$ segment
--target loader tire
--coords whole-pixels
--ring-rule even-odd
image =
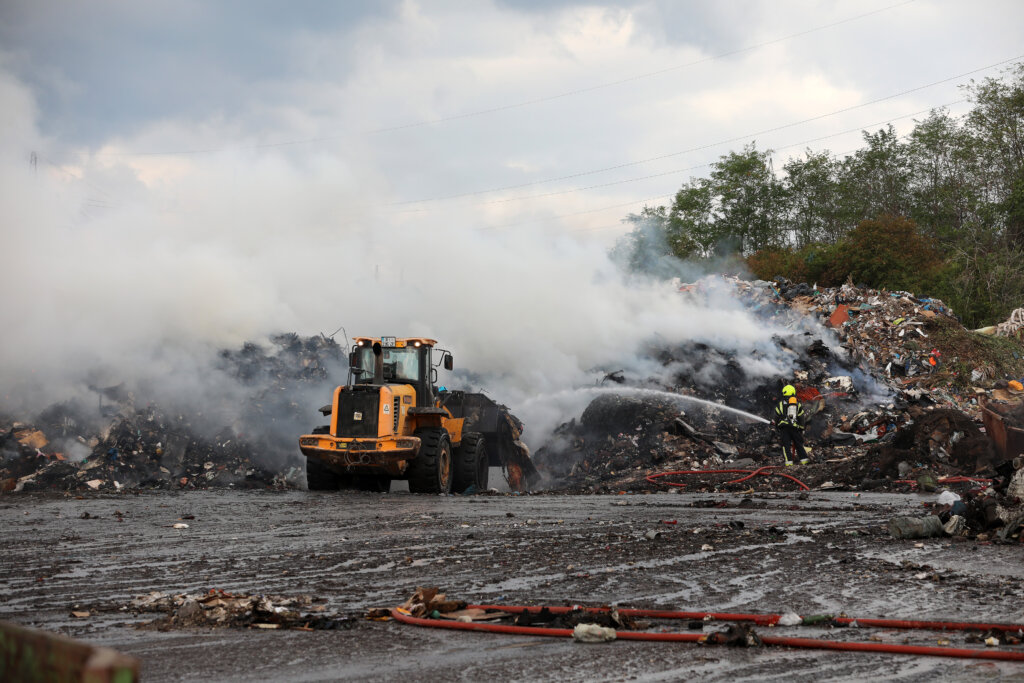
[[[341,477],[330,470],[326,466],[315,460],[307,458],[306,467],[307,490],[313,491],[324,490],[335,491],[339,490],[341,483]]]
[[[440,428],[419,429],[413,434],[421,439],[421,445],[418,453],[409,466],[409,490],[413,493],[450,493],[452,485],[452,450],[449,437],[446,431]]]
[[[317,461],[307,458],[306,466],[307,484],[307,490],[330,490],[335,491],[339,489],[341,484],[341,478],[336,474]],[[313,428],[312,434],[329,434],[330,430],[330,425],[324,425]]]
[[[484,437],[481,433],[470,432],[463,435],[462,441],[454,456],[453,479],[452,490],[460,494],[473,486],[478,493],[487,489],[489,466],[487,455],[484,446]]]

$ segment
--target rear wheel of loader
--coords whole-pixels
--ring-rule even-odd
[[[473,486],[478,491],[483,491],[487,489],[489,466],[488,460],[484,447],[484,438],[482,434],[471,432],[463,435],[463,439],[454,456],[454,462],[453,491],[461,493]]]
[[[409,466],[409,488],[411,493],[447,493],[451,491],[452,483],[452,450],[448,434],[444,429],[434,428],[418,430],[414,434],[421,439],[421,445],[418,453]]]

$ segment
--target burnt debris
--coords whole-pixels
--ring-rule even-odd
[[[122,385],[106,388],[92,387],[98,402],[70,401],[51,405],[30,422],[0,418],[0,490],[113,491],[124,489],[183,489],[217,487],[256,488],[289,488],[303,485],[304,460],[295,447],[295,435],[307,429],[311,418],[307,396],[323,396],[343,373],[346,365],[344,350],[329,337],[284,334],[271,337],[269,346],[246,343],[240,349],[220,351],[213,373],[222,373],[224,384],[237,390],[226,392],[219,405],[175,404],[161,405],[147,402]]]

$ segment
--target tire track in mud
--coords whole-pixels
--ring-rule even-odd
[[[889,515],[921,509],[913,496],[879,496],[851,507],[849,494],[753,497],[757,507],[739,507],[743,496],[713,495],[728,507],[706,507],[710,495],[662,494],[623,496],[510,496],[448,497],[346,493],[199,491],[179,494],[97,495],[80,499],[37,495],[3,497],[0,515],[5,530],[0,567],[0,616],[123,648],[144,657],[147,679],[207,678],[245,680],[239,667],[251,662],[258,677],[315,680],[335,678],[469,680],[492,678],[583,680],[638,677],[650,680],[763,680],[784,671],[788,681],[824,678],[972,678],[970,664],[905,658],[780,650],[728,651],[647,644],[614,644],[614,649],[594,650],[562,642],[433,632],[392,624],[360,622],[350,632],[301,634],[236,630],[164,633],[131,629],[132,624],[158,616],[119,610],[132,598],[152,591],[197,593],[213,588],[236,592],[324,597],[331,612],[360,613],[368,607],[397,605],[421,585],[438,585],[451,596],[477,602],[619,604],[624,606],[726,611],[821,613],[844,611],[854,615],[1016,620],[1022,595],[1017,570],[999,569],[1016,549],[928,539],[922,549],[889,538],[882,527]],[[68,616],[73,604],[87,605],[95,614],[85,621]],[[987,551],[999,561],[993,566],[976,566]],[[865,638],[849,629],[828,637]],[[940,580],[914,578],[938,569]]]

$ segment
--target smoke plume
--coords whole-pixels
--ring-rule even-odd
[[[481,389],[516,412],[527,424],[526,440],[536,447],[559,421],[579,414],[589,397],[570,390],[593,385],[605,370],[621,368],[639,377],[660,371],[642,351],[651,342],[701,341],[737,353],[752,378],[787,374],[793,361],[776,350],[771,337],[780,332],[749,315],[726,286],[708,285],[705,299],[686,298],[667,279],[627,277],[608,256],[608,245],[550,228],[487,229],[504,218],[476,208],[443,221],[390,208],[387,186],[362,164],[358,144],[349,156],[295,154],[271,148],[173,156],[123,156],[117,143],[97,152],[61,148],[37,131],[33,102],[22,84],[0,71],[0,97],[4,103],[0,133],[0,204],[4,265],[0,272],[0,314],[6,323],[0,350],[0,395],[3,411],[23,416],[68,399],[96,400],[96,388],[122,386],[140,399],[199,407],[213,425],[232,423],[248,395],[245,387],[218,366],[219,352],[287,330],[308,336],[343,329],[350,335],[431,336],[454,354],[457,372],[439,378],[451,388]],[[310,427],[329,396],[298,395],[292,400],[308,404]],[[694,277],[682,264],[661,262],[658,275],[675,266],[677,277]]]

